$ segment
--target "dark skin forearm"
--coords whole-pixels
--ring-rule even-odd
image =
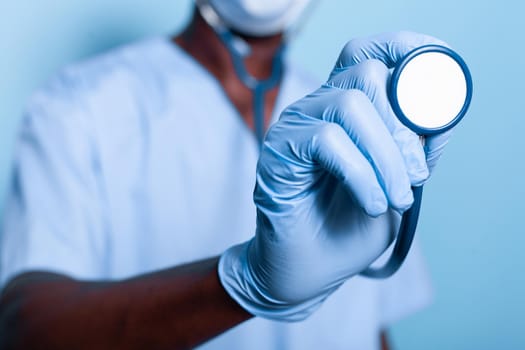
[[[218,258],[206,260],[161,271],[118,282],[91,282],[79,281],[60,275],[42,272],[25,273],[14,280],[6,287],[0,300],[0,349],[29,349],[33,348],[72,349],[90,348],[107,349],[123,348],[130,349],[187,349],[202,343],[252,317],[228,296],[219,281],[216,270]]]
[[[381,350],[391,350],[390,343],[389,343],[386,331],[384,331],[384,330],[380,332],[380,336]]]

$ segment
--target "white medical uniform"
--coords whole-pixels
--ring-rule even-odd
[[[247,127],[215,78],[192,58],[166,38],[154,38],[118,49],[66,69],[33,97],[24,118],[16,149],[14,178],[6,207],[0,245],[0,282],[2,286],[16,274],[29,270],[49,270],[82,279],[120,279],[221,254],[229,246],[249,239],[255,233],[255,209],[252,199],[258,148],[253,132]],[[378,349],[380,329],[430,302],[431,289],[419,252],[415,250],[400,273],[385,282],[356,277],[346,283],[312,316],[302,323],[286,324],[256,318],[238,326],[204,345],[202,349]],[[288,63],[273,120],[284,107],[320,86],[292,65]]]

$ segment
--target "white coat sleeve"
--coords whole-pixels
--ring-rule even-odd
[[[13,277],[25,271],[43,270],[66,274],[78,278],[93,278],[101,275],[106,262],[106,251],[105,232],[108,228],[104,218],[103,188],[99,180],[101,170],[97,161],[95,133],[91,124],[86,94],[82,92],[81,84],[66,74],[62,74],[33,96],[23,118],[15,149],[12,180],[8,192],[0,238],[0,288]]]

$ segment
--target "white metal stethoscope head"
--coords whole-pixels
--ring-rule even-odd
[[[473,88],[471,75],[465,62],[457,53],[446,47],[438,45],[426,45],[418,48],[408,53],[394,69],[390,80],[388,93],[391,105],[398,119],[407,127],[422,137],[443,133],[456,125],[465,116],[471,101]],[[359,274],[373,278],[387,278],[397,271],[405,259],[411,246],[417,226],[422,197],[423,186],[412,187],[414,198],[414,202],[411,208],[404,213],[392,254],[389,259],[382,267],[376,268],[369,267]]]
[[[466,64],[458,54],[449,48],[438,45],[426,45],[418,48],[407,54],[394,70],[389,84],[389,96],[392,107],[399,120],[406,126],[419,135],[424,136],[441,133],[455,126],[465,115],[470,103],[472,95],[472,79]]]

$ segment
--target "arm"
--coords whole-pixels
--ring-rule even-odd
[[[380,333],[380,337],[381,349],[384,350],[389,350],[391,349],[389,340],[388,339],[387,332],[384,330],[383,329]]]
[[[22,123],[15,154],[14,176],[0,230],[0,285],[6,286],[0,297],[0,349],[23,349],[46,348],[60,349],[153,348],[187,348],[203,342],[251,317],[227,296],[217,278],[217,258],[153,273],[118,282],[96,281],[107,276],[107,270],[102,261],[110,252],[106,244],[108,231],[105,204],[104,180],[100,177],[99,142],[92,109],[98,105],[90,90],[83,85],[83,75],[67,71],[55,78],[31,99]],[[43,271],[62,271],[65,275],[52,274]],[[64,275],[77,276],[85,281],[75,280]]]
[[[396,125],[392,115],[384,111],[387,104],[384,89],[389,67],[376,60],[369,60],[342,69],[317,91],[289,107],[268,134],[259,159],[254,197],[257,211],[257,235],[248,242],[228,249],[222,256],[218,267],[221,283],[215,274],[217,259],[161,272],[121,282],[80,282],[54,275],[27,275],[16,280],[7,288],[0,304],[0,347],[11,348],[53,347],[78,348],[80,343],[90,348],[138,347],[188,347],[201,343],[250,317],[226,295],[220,284],[241,306],[252,314],[272,319],[294,321],[306,318],[320,306],[324,300],[346,280],[368,266],[387,248],[398,225],[398,212],[411,205],[410,174],[417,179],[426,177],[425,155],[416,135],[412,135],[415,142],[393,138],[400,133],[387,127]],[[22,226],[23,243],[30,242],[32,247],[48,246],[46,236],[71,241],[70,233],[75,232],[75,247],[83,247],[83,238],[90,238],[94,232],[77,232],[93,225],[79,225],[63,213],[94,214],[78,222],[91,222],[103,215],[95,195],[87,204],[85,198],[96,192],[96,178],[78,180],[77,176],[94,173],[83,160],[93,158],[90,142],[76,144],[78,131],[87,131],[72,124],[71,112],[59,119],[73,132],[58,132],[54,124],[40,122],[36,127],[48,130],[42,138],[30,137],[26,145],[25,192],[14,205],[27,223],[32,214],[42,218],[43,226],[30,232]],[[98,262],[83,250],[72,250],[64,243],[58,263],[77,262],[78,275],[98,275],[104,269],[91,268]],[[406,154],[411,160],[420,158],[422,165],[411,172],[403,167]],[[428,139],[428,151],[435,160],[444,146]],[[66,166],[54,169],[45,154],[64,166],[63,150],[69,151]],[[392,52],[387,37],[386,44],[367,41],[372,49],[386,47],[384,52]],[[3,253],[10,254],[17,241],[12,239],[10,248],[2,243]],[[75,147],[65,147],[60,138],[65,136]],[[44,148],[34,139],[51,143]],[[18,223],[17,215],[12,215],[9,222]],[[49,185],[62,184],[68,181],[64,189]],[[80,189],[72,196],[71,187]],[[347,55],[353,57],[350,44]],[[70,203],[78,207],[72,212]],[[50,251],[57,255],[56,246]],[[36,256],[42,249],[32,251]],[[410,45],[396,45],[405,49]],[[384,191],[379,182],[386,184]]]
[[[155,348],[187,349],[196,346],[252,317],[227,295],[218,279],[216,269],[218,257],[161,271],[118,282],[89,282],[75,280],[62,275],[43,272],[24,273],[7,285],[0,300],[0,349],[19,349],[42,348],[64,349],[95,348],[99,349],[120,348],[132,349]]]

